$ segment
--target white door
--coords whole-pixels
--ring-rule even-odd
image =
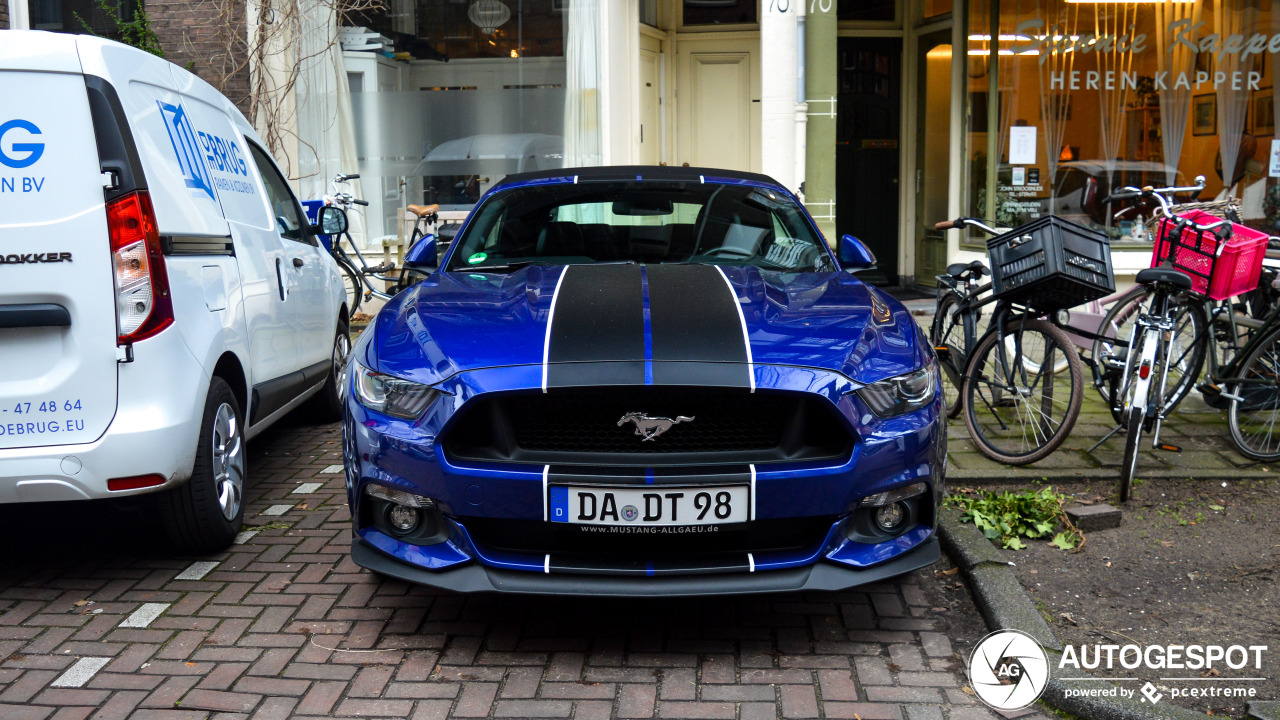
[[[325,288],[327,270],[322,251],[308,231],[305,215],[287,183],[274,164],[258,147],[251,145],[251,154],[260,172],[282,250],[280,270],[286,297],[286,311],[294,330],[294,350],[293,369],[307,369],[331,359],[333,319]]]
[[[753,48],[759,40],[687,39],[680,43],[677,94],[679,109],[678,131],[676,155],[679,162],[701,167],[714,167],[756,172],[760,171],[760,120],[759,83],[758,53]]]
[[[86,88],[73,48],[60,55],[71,60],[59,67],[59,53],[41,57],[42,49],[32,45],[9,57],[0,46],[0,170],[0,449],[90,442],[102,435],[115,415],[117,399],[117,324],[113,267],[101,173]],[[39,71],[12,69],[28,57],[40,64]],[[51,35],[47,42],[66,46],[61,36]]]
[[[661,53],[646,45],[658,46],[658,41],[644,36],[640,53],[640,102],[639,163],[646,165],[657,165],[661,161],[663,136],[662,125],[661,66]]]

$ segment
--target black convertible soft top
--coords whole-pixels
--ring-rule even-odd
[[[646,180],[655,180],[681,182],[700,182],[703,176],[751,181],[781,187],[777,180],[763,174],[724,169],[676,166],[622,165],[555,169],[508,175],[496,187],[520,184],[541,179],[577,176],[580,181],[598,181],[635,180],[638,176]]]

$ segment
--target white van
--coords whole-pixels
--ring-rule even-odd
[[[163,524],[177,546],[188,551],[213,551],[229,546],[240,527],[245,503],[246,441],[309,398],[318,419],[337,419],[349,341],[344,290],[338,268],[317,240],[288,184],[243,116],[226,98],[196,76],[155,56],[100,38],[30,31],[0,31],[0,390],[0,503],[79,500],[153,493]]]

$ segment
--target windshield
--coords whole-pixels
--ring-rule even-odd
[[[449,270],[508,270],[532,264],[579,264],[599,262],[694,263],[729,265],[752,265],[765,269],[794,272],[834,270],[820,236],[812,228],[793,199],[769,189],[741,185],[645,181],[541,185],[500,192],[484,202],[464,232],[449,264]]]

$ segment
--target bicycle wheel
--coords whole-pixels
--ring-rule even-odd
[[[1164,339],[1171,345],[1157,354],[1152,376],[1158,377],[1167,361],[1169,368],[1158,408],[1162,416],[1172,412],[1194,386],[1202,368],[1209,341],[1208,321],[1203,305],[1197,300],[1184,295],[1173,295],[1169,301],[1175,329]],[[1102,321],[1097,334],[1104,337],[1095,339],[1090,360],[1095,386],[1103,400],[1107,402],[1117,423],[1124,422],[1112,400],[1129,349],[1115,341],[1128,342],[1135,322],[1142,312],[1149,309],[1153,288],[1138,286],[1116,301]]]
[[[1132,485],[1136,470],[1139,446],[1146,418],[1145,402],[1134,406],[1130,412],[1126,429],[1126,439],[1125,452],[1121,468],[1121,475],[1119,485],[1119,502],[1127,502],[1131,495]]]
[[[346,259],[339,256],[334,257],[343,273],[343,281],[349,316],[354,316],[358,310],[363,299],[363,288],[360,274]]]
[[[942,381],[947,418],[956,418],[962,409],[962,387],[961,372],[962,368],[958,367],[959,359],[963,354],[964,346],[963,318],[958,312],[960,298],[955,292],[947,292],[938,304],[931,328],[931,340],[935,348],[946,347],[949,351],[946,358],[940,357],[940,366],[942,370]]]
[[[1015,318],[1005,323],[1003,343],[998,332],[990,331],[979,341],[965,372],[963,397],[966,425],[978,449],[993,460],[1012,465],[1024,465],[1043,459],[1064,441],[1079,416],[1083,389],[1083,371],[1078,352],[1060,329],[1042,320]]]
[[[1230,394],[1237,397],[1230,402],[1228,419],[1232,440],[1241,453],[1255,460],[1272,461],[1280,458],[1280,330],[1276,330],[1260,342],[1242,364],[1238,379],[1247,380],[1247,384],[1238,382],[1230,385]]]
[[[1136,286],[1116,297],[1107,310],[1096,332],[1099,337],[1093,340],[1089,360],[1093,382],[1103,400],[1110,405],[1111,390],[1109,380],[1115,368],[1109,367],[1108,361],[1122,365],[1127,354],[1127,346],[1116,344],[1116,339],[1127,344],[1133,323],[1145,305],[1147,295],[1145,286]]]

